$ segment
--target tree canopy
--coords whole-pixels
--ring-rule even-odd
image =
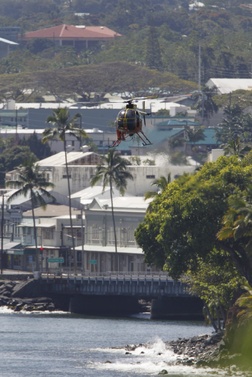
[[[61,70],[105,63],[111,64],[126,63],[143,68],[149,67],[156,72],[162,71],[184,80],[198,82],[199,74],[205,84],[210,77],[232,77],[245,78],[250,76],[252,18],[246,7],[246,0],[242,7],[239,1],[223,1],[220,8],[219,3],[211,0],[204,0],[204,7],[189,11],[189,2],[180,0],[167,1],[163,0],[153,2],[145,0],[132,1],[126,0],[114,1],[98,0],[83,1],[79,0],[66,1],[46,0],[39,4],[34,0],[2,0],[0,6],[0,15],[1,25],[5,27],[21,27],[21,35],[27,31],[36,30],[61,24],[84,25],[106,25],[122,35],[111,42],[101,43],[97,46],[84,50],[79,51],[69,47],[59,47],[42,39],[36,40],[26,43],[20,41],[19,46],[6,57],[0,59],[0,70],[2,87],[11,88],[5,92],[16,90],[16,98],[20,98],[17,94],[28,88],[40,92],[45,83],[49,87],[49,80],[41,80],[42,85],[32,86],[33,78],[39,72],[45,77],[44,71],[57,78]],[[89,76],[92,72],[93,91],[100,90],[99,81],[93,71],[89,71]],[[17,74],[9,84],[5,85],[6,75]],[[71,92],[82,76],[78,72],[75,82],[71,87]],[[131,79],[131,75],[127,75],[127,80],[121,79],[121,86]],[[66,80],[71,72],[65,71],[62,75]],[[138,74],[134,79],[136,84],[142,76]],[[107,76],[104,66],[102,83]],[[157,87],[150,79],[149,87]],[[80,85],[82,91],[88,84]],[[52,84],[50,93],[54,93]],[[67,82],[71,85],[71,77]],[[28,73],[25,80],[23,76]]]
[[[247,250],[229,239],[218,239],[217,234],[223,226],[223,218],[229,207],[229,198],[236,195],[245,194],[252,176],[251,165],[251,154],[241,160],[236,156],[219,158],[216,163],[206,163],[200,170],[191,175],[183,175],[168,185],[162,193],[153,200],[148,209],[145,219],[138,227],[136,231],[136,238],[138,243],[144,250],[147,263],[157,265],[166,269],[172,277],[178,278],[188,271],[197,271],[199,261],[206,261],[209,256],[214,249],[226,251],[235,268],[241,273],[248,278]]]

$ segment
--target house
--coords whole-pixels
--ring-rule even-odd
[[[115,31],[104,26],[94,26],[76,25],[63,24],[55,26],[35,31],[26,32],[22,34],[20,34],[19,39],[27,42],[36,39],[45,39],[50,40],[53,44],[64,47],[73,47],[78,50],[89,49],[93,47],[102,42],[110,41],[117,37],[120,37],[121,35]]]
[[[23,195],[18,196],[9,201],[8,200],[15,190],[1,190],[1,211],[0,215],[3,220],[3,231],[1,237],[1,242],[3,242],[4,264],[10,268],[16,268],[25,269],[28,265],[32,266],[34,255],[34,246],[30,248],[26,248],[26,246],[35,244],[34,240],[32,214],[31,209],[31,202],[30,198]],[[48,203],[54,203],[47,205],[46,210],[41,207],[35,209],[35,216],[38,218],[53,217],[68,213],[68,198],[52,190],[50,192],[53,198],[53,200],[46,197],[43,199]],[[82,208],[80,203],[77,199],[72,199],[72,207],[78,212]],[[22,224],[25,218],[25,223],[28,223],[26,231],[22,232]],[[26,235],[24,239],[24,234]]]
[[[143,219],[151,199],[145,201],[143,197],[114,197],[114,206],[116,237],[115,241],[110,199],[101,199],[95,198],[80,210],[73,210],[74,250],[73,248],[68,211],[68,207],[63,205],[59,206],[49,204],[45,211],[40,208],[35,209],[36,224],[40,271],[46,272],[67,271],[73,273],[83,272],[87,274],[98,273],[105,274],[113,271],[128,272],[145,272],[157,270],[146,265],[144,261],[144,254],[142,250],[136,243],[134,235],[137,226]],[[32,211],[23,212],[23,219],[19,227],[21,236],[19,244],[13,244],[11,249],[7,250],[8,268],[16,268],[34,271],[36,254],[33,228]]]
[[[87,150],[91,147],[84,144],[89,143],[95,146],[100,153],[103,153],[107,151],[109,145],[111,145],[116,139],[116,134],[114,133],[103,131],[99,129],[95,128],[93,129],[84,129],[87,136],[84,138],[79,140],[74,136],[69,133],[66,133],[66,144],[68,152],[73,151],[82,151]],[[31,129],[26,127],[22,127],[19,122],[18,127],[13,127],[11,123],[15,123],[15,119],[11,115],[9,125],[3,126],[0,125],[0,136],[2,139],[6,139],[10,138],[20,140],[26,140],[35,134],[40,141],[43,136],[44,129]],[[47,143],[52,153],[62,152],[64,148],[64,145],[62,141],[58,139],[53,139],[47,142]],[[25,120],[25,116],[18,118]],[[2,118],[1,115],[1,110],[0,113],[0,123]]]
[[[41,207],[35,209],[37,235],[37,239],[40,256],[40,271],[48,271],[61,267],[66,270],[81,269],[81,257],[80,252],[76,252],[72,250],[73,245],[78,246],[84,244],[84,222],[82,210],[72,210],[73,233],[74,241],[73,240],[70,225],[69,210],[68,206],[62,205],[57,205],[49,204],[44,211]],[[34,270],[35,266],[35,254],[36,256],[32,210],[23,213],[23,220],[19,226],[21,235],[21,241],[24,251],[24,255],[29,257],[20,258],[20,264],[28,270]],[[58,262],[61,257],[62,263]]]
[[[137,245],[134,234],[138,225],[143,219],[149,204],[151,200],[145,201],[143,197],[115,197],[113,203],[115,220],[116,242],[115,240],[114,229],[110,199],[102,199],[94,198],[91,204],[85,206],[85,243],[83,248],[77,246],[76,250],[82,250],[84,257],[84,267],[85,273],[97,273],[104,274],[118,271],[128,273],[147,272],[153,269],[144,262],[144,254],[141,248]]]

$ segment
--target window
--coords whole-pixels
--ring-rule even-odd
[[[146,175],[146,179],[155,179],[155,175]]]
[[[42,238],[47,239],[53,239],[53,233],[54,233],[52,228],[46,228],[48,229],[43,229],[43,234]]]
[[[94,244],[99,244],[100,242],[101,227],[100,229],[95,223],[91,228],[91,243]]]
[[[62,177],[63,179],[67,179],[67,175],[65,173]],[[71,175],[68,175],[68,178],[71,179]]]

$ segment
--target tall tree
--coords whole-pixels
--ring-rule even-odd
[[[63,146],[65,157],[65,164],[67,180],[68,190],[69,212],[71,233],[73,253],[74,255],[74,267],[76,270],[76,263],[75,246],[73,224],[72,215],[71,192],[69,171],[67,155],[67,135],[73,136],[79,141],[83,138],[87,136],[86,133],[80,126],[79,114],[77,114],[71,119],[69,111],[67,108],[59,108],[54,110],[52,115],[47,118],[47,123],[51,125],[52,127],[45,129],[43,133],[42,142],[47,142],[53,139],[58,139],[63,142]]]
[[[46,180],[44,176],[39,170],[39,165],[34,163],[31,159],[24,162],[25,165],[18,167],[19,179],[15,180],[11,180],[6,182],[6,186],[18,189],[10,196],[8,200],[9,202],[18,196],[23,195],[31,200],[31,204],[33,224],[35,247],[36,270],[39,271],[39,258],[37,236],[37,231],[35,215],[34,211],[37,206],[41,206],[45,208],[47,203],[46,198],[52,201],[54,200],[54,198],[47,189],[53,188],[54,185]]]
[[[162,58],[161,51],[159,43],[157,31],[156,31],[155,27],[151,26],[150,25],[147,38],[146,53],[146,63],[147,67],[151,69],[155,69],[161,71],[163,68]]]
[[[93,186],[100,181],[102,181],[103,193],[107,185],[108,187],[109,185],[110,193],[111,207],[113,227],[114,232],[115,250],[117,257],[117,269],[119,272],[119,260],[117,252],[117,240],[116,231],[114,210],[113,197],[113,187],[117,188],[123,196],[127,187],[127,180],[129,179],[133,180],[132,174],[127,170],[127,166],[131,164],[129,161],[121,157],[118,152],[114,149],[110,149],[107,155],[103,157],[101,164],[97,166],[95,175],[91,180],[91,186]]]
[[[222,223],[224,224],[217,234],[217,238],[222,241],[226,241],[226,249],[233,253],[233,258],[236,263],[237,268],[242,276],[244,276],[251,285],[252,281],[251,275],[252,267],[252,255],[251,257],[252,248],[252,188],[248,187],[242,194],[233,194],[228,200],[229,206],[228,211],[224,214]]]
[[[49,145],[47,144],[42,143],[42,142],[38,137],[36,133],[35,131],[29,138],[20,140],[19,143],[20,146],[28,146],[31,152],[35,154],[39,160],[43,159],[51,155],[52,155],[52,153]]]
[[[206,121],[208,124],[211,117],[215,113],[218,111],[218,107],[215,102],[213,97],[216,95],[216,90],[215,86],[214,88],[203,87],[201,91],[194,93],[193,97],[195,101],[195,105],[194,106],[197,110],[202,119],[202,121]]]
[[[33,154],[28,146],[23,146],[17,145],[14,143],[14,139],[7,139],[4,141],[4,145],[0,154],[0,186],[4,188],[5,182],[5,173],[14,169],[21,165],[24,161],[28,159],[33,161],[33,162],[37,161],[37,157]]]
[[[229,105],[224,108],[224,116],[222,122],[218,124],[218,128],[216,130],[216,137],[217,139],[229,153],[232,149],[234,154],[239,154],[244,148],[252,146],[252,115],[244,113],[242,107],[238,104],[234,105]]]

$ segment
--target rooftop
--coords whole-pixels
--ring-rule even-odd
[[[115,197],[113,201],[114,210],[116,211],[133,212],[145,212],[147,209],[152,199],[145,200],[144,197],[137,197],[135,196],[129,197],[123,196],[125,197]],[[107,210],[111,209],[111,200],[109,199],[101,199],[95,198],[92,202],[89,208],[90,209]]]
[[[247,78],[243,79],[229,78],[212,78],[207,81],[206,86],[210,87],[210,88],[215,86],[221,94],[227,94],[240,89],[243,90],[252,90],[252,79]]]
[[[41,167],[56,166],[65,166],[65,155],[64,151],[63,151],[44,159],[39,161],[38,165]],[[79,160],[92,155],[95,153],[91,152],[78,152],[72,151],[67,153],[67,158],[68,164],[73,164]]]
[[[27,32],[22,35],[22,39],[27,40],[36,38],[59,39],[66,39],[93,40],[112,39],[121,35],[113,30],[108,28],[105,26],[94,26],[76,25],[62,24],[55,26],[51,27],[42,29],[35,31]]]

